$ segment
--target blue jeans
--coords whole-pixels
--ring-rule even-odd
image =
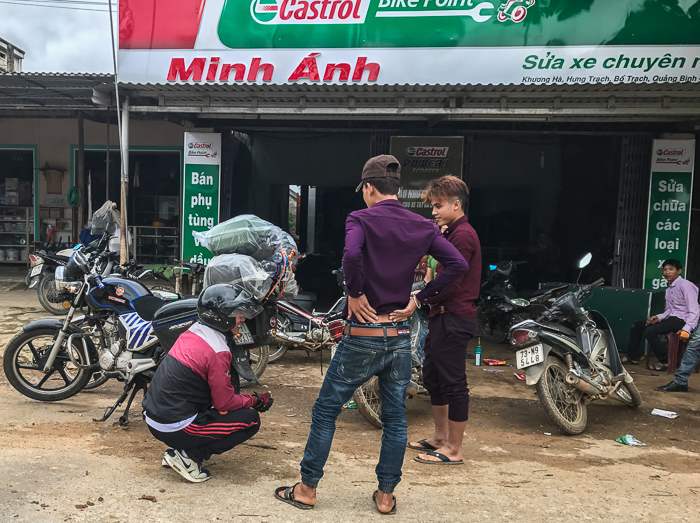
[[[693,331],[691,336],[687,344],[682,360],[675,374],[675,380],[678,384],[687,386],[691,374],[700,361],[700,327],[696,327]]]
[[[406,388],[410,381],[412,368],[410,338],[388,337],[363,337],[346,335],[339,344],[336,353],[329,366],[317,400],[313,406],[311,427],[301,466],[301,478],[306,486],[316,488],[323,475],[323,469],[329,454],[335,430],[336,419],[340,414],[344,404],[350,400],[355,390],[376,374],[381,396],[381,417],[383,428],[381,451],[376,470],[380,490],[385,493],[391,493],[400,481],[407,439],[406,406]]]

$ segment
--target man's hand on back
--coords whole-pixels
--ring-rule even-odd
[[[389,316],[390,321],[395,322],[399,322],[406,321],[413,313],[417,309],[417,305],[413,296],[418,292],[413,292],[409,300],[408,305],[405,309],[392,311]]]
[[[369,304],[365,295],[362,295],[357,298],[354,298],[348,295],[348,319],[352,319],[353,314],[357,320],[362,323],[376,323],[378,319],[376,312]]]

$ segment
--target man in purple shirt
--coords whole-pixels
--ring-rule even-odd
[[[407,440],[406,407],[406,389],[410,381],[412,364],[410,338],[407,316],[397,317],[394,311],[405,308],[410,298],[415,268],[427,252],[444,266],[443,272],[416,296],[416,300],[429,303],[468,270],[468,265],[455,247],[449,243],[432,222],[405,209],[397,197],[400,186],[400,164],[394,156],[384,155],[370,159],[364,166],[361,182],[356,191],[361,191],[368,208],[351,213],[347,219],[343,267],[348,294],[345,333],[329,366],[317,400],[313,408],[310,432],[301,466],[301,482],[291,487],[281,487],[275,490],[275,498],[302,509],[312,508],[316,502],[316,490],[329,454],[337,418],[357,388],[376,375],[382,399],[381,419],[384,425],[380,458],[376,469],[378,487],[373,496],[378,511],[384,514],[396,513],[396,501],[393,492],[400,479]]]
[[[642,336],[646,339],[660,363],[653,368],[657,370],[664,370],[667,366],[668,355],[667,348],[659,336],[673,332],[679,332],[682,337],[689,338],[700,317],[700,308],[698,304],[698,287],[691,282],[681,277],[682,267],[681,262],[675,259],[668,259],[663,264],[663,275],[669,284],[666,293],[666,310],[661,314],[633,323],[627,355],[622,361],[628,364],[637,364],[641,353]]]

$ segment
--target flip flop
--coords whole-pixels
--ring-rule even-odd
[[[418,456],[415,457],[414,460],[421,463],[435,465],[463,465],[465,461],[461,460],[457,461],[453,461],[449,458],[443,454],[433,451],[429,451],[424,454],[438,458],[442,461],[437,461],[427,460],[423,459]]]
[[[314,509],[314,505],[307,504],[294,499],[294,488],[300,483],[298,483],[290,487],[280,487],[275,490],[275,498],[281,501],[289,504],[295,507],[304,510]]]
[[[374,502],[378,512],[383,515],[395,515],[396,513],[397,502],[395,497],[393,497],[394,503],[392,509],[388,512],[382,512],[379,508],[376,502],[376,498],[378,494],[379,490],[375,490],[373,494],[373,500]]]
[[[427,451],[434,451],[438,448],[429,443],[424,439],[423,440],[419,440],[417,443],[422,446],[411,445],[411,442],[407,443],[407,448],[414,449],[412,450]]]

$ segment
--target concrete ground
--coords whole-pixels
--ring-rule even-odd
[[[298,482],[299,463],[308,434],[312,406],[323,378],[319,356],[295,349],[267,369],[257,390],[271,390],[277,400],[272,410],[262,415],[263,423],[258,435],[233,451],[209,461],[212,480],[194,485],[159,464],[165,447],[152,438],[135,407],[130,425],[120,428],[116,422],[120,410],[106,424],[93,422],[117,397],[122,387],[116,380],[58,403],[41,403],[21,396],[0,375],[0,512],[2,521],[42,522],[85,521],[141,522],[220,521],[251,522],[359,522],[381,520],[370,497],[376,486],[374,471],[382,433],[368,424],[356,410],[345,410],[338,420],[336,436],[315,510],[301,511],[273,499],[274,488]],[[696,521],[700,506],[700,375],[692,377],[690,393],[671,395],[653,390],[672,378],[637,367],[630,368],[645,401],[641,409],[631,410],[611,399],[590,405],[587,432],[572,438],[560,434],[539,404],[533,390],[513,376],[514,367],[497,368],[495,373],[467,362],[472,402],[464,443],[466,465],[449,467],[422,465],[412,460],[417,452],[406,450],[403,481],[397,489],[398,511],[395,521],[447,522],[460,521]],[[4,347],[25,322],[45,316],[32,291],[0,291],[0,345]],[[428,399],[421,397],[408,400],[409,437],[415,440],[431,435],[431,417]],[[484,356],[515,361],[508,347],[484,344]],[[648,446],[630,447],[615,443],[615,438],[631,433]],[[673,420],[650,415],[654,407],[676,411],[680,416]]]

